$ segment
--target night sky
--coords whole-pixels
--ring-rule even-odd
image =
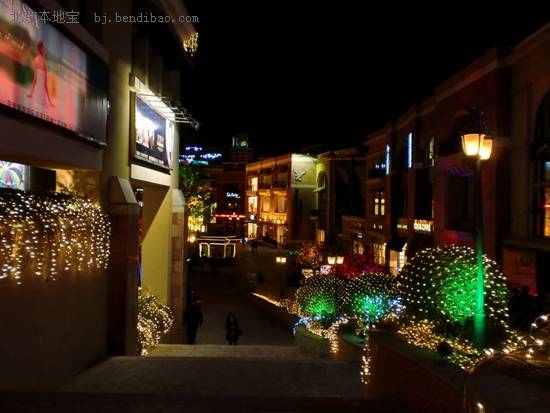
[[[302,2],[297,0],[272,2],[185,0],[190,14],[199,16],[199,51],[194,59],[195,69],[184,75],[184,103],[202,125],[197,133],[186,127],[183,142],[207,146],[228,144],[233,133],[248,133],[256,151],[264,155],[281,154],[317,143],[327,143],[332,150],[358,143],[368,134],[384,126],[387,121],[403,113],[412,105],[431,95],[435,87],[494,46],[513,46],[538,29],[549,20],[541,1],[539,11],[532,7],[522,10],[503,3],[498,15],[467,7],[462,2],[453,5],[461,10],[450,10],[447,5],[439,10],[404,9],[395,2],[386,2],[387,7],[360,5],[361,1]]]

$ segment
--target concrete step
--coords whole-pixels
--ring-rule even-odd
[[[271,346],[260,350],[255,346],[163,346],[158,350],[173,354],[169,356],[156,355],[149,357],[113,357],[84,372],[57,392],[45,394],[37,393],[20,393],[0,394],[0,411],[33,412],[37,411],[63,413],[76,411],[80,413],[111,412],[139,413],[152,412],[189,412],[193,413],[214,412],[358,412],[404,412],[401,407],[392,402],[366,398],[366,388],[360,381],[359,364],[299,356],[295,354],[296,348],[291,346]],[[174,356],[178,352],[186,356]]]
[[[192,345],[170,344],[161,344],[154,349],[147,357],[199,357],[222,358],[236,358],[245,359],[254,358],[292,360],[310,359],[312,357],[305,353],[297,346],[254,345],[238,345],[234,346],[226,345]]]
[[[403,406],[387,400],[339,398],[272,398],[259,396],[255,397],[224,397],[176,395],[146,395],[112,394],[68,393],[14,393],[4,394],[0,393],[0,412],[33,413],[37,412],[46,413],[162,413],[209,413],[216,412],[239,413],[302,413],[308,412],[325,413],[406,413],[407,411]]]
[[[175,394],[227,396],[311,397],[345,397],[360,398],[365,397],[365,389],[359,380],[359,364],[317,359],[240,358],[231,357],[113,357],[78,376],[73,382],[63,388],[63,391],[122,394]]]

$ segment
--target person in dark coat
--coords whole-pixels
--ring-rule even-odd
[[[187,310],[185,320],[187,324],[187,344],[195,344],[198,327],[203,325],[203,317],[201,308],[197,301],[196,297],[192,297],[191,302]]]
[[[236,345],[240,335],[242,335],[242,331],[240,329],[236,317],[232,312],[227,315],[225,326],[226,334],[226,339],[229,345]]]

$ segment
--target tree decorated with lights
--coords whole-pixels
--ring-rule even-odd
[[[208,184],[207,176],[200,166],[185,163],[179,167],[179,185],[185,197],[188,210],[188,215],[193,218],[200,220],[200,222],[209,223],[211,219],[211,214],[215,201],[214,189]]]
[[[304,285],[297,290],[296,295],[296,303],[300,314],[305,316],[312,317],[322,320],[329,325],[335,319],[340,309],[339,296],[343,286],[343,282],[339,279],[330,275],[316,275],[307,279]]]
[[[167,333],[173,324],[174,319],[171,310],[165,305],[159,302],[157,297],[147,292],[140,290],[138,294],[138,323],[137,327],[138,339],[138,350],[140,355],[146,355],[160,342],[162,335]]]
[[[456,363],[465,366],[469,361],[478,362],[481,349],[472,348],[473,332],[473,324],[476,308],[476,287],[477,277],[476,254],[473,249],[459,245],[446,245],[441,247],[429,248],[418,253],[406,264],[398,275],[399,291],[408,316],[408,325],[404,326],[401,331],[406,339],[416,345],[424,342],[430,349],[438,341],[445,341],[463,355],[454,355]],[[499,346],[512,334],[507,323],[508,316],[507,311],[508,298],[505,278],[495,262],[484,256],[483,265],[485,284],[484,299],[485,313],[487,317],[488,345]]]
[[[343,309],[347,315],[356,317],[361,323],[370,324],[376,323],[385,318],[391,315],[397,315],[401,309],[400,301],[397,295],[397,285],[394,277],[384,273],[376,272],[361,275],[350,280],[345,284],[343,295]]]
[[[304,242],[300,247],[297,254],[296,261],[301,265],[308,268],[316,268],[320,266],[323,260],[323,255],[318,245],[312,242]]]

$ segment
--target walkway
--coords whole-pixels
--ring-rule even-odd
[[[292,345],[294,341],[290,329],[267,315],[256,307],[248,298],[249,291],[248,278],[251,273],[262,271],[267,280],[279,276],[282,272],[276,267],[274,262],[277,251],[270,247],[260,247],[258,253],[251,254],[248,248],[239,248],[236,266],[218,267],[214,273],[208,265],[203,268],[195,268],[190,275],[189,280],[191,287],[198,297],[203,312],[204,324],[198,331],[197,344],[225,344],[225,321],[228,313],[233,312],[236,316],[243,334],[239,341],[238,345]]]

